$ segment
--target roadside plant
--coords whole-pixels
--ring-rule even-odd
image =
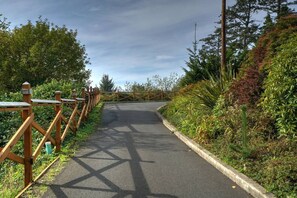
[[[262,96],[262,100],[261,105],[267,114],[268,113],[276,121],[276,125],[279,131],[279,135],[288,137],[289,138],[297,138],[297,121],[296,117],[297,113],[297,60],[296,62],[297,50],[296,46],[297,40],[297,34],[294,34],[288,41],[287,43],[281,46],[281,51],[278,56],[272,59],[272,63],[269,68],[270,72],[264,82],[264,86],[265,90]]]

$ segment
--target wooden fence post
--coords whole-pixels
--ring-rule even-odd
[[[78,104],[77,99],[76,101],[77,95],[76,91],[77,90],[73,89],[72,94],[72,96],[75,101],[73,108],[74,111],[75,109]],[[76,115],[74,115],[72,122],[74,126],[74,134],[76,135],[77,128]]]
[[[85,105],[87,105],[85,113],[85,114],[86,119],[89,112],[90,100],[89,87],[86,87],[86,92],[87,104]]]
[[[30,125],[26,130],[24,133],[24,178],[24,182],[25,186],[27,186],[33,181],[32,170],[33,159],[32,156],[32,124],[30,124]],[[28,103],[31,104],[31,94],[32,92],[30,84],[27,82],[26,82],[22,84],[22,88],[21,92],[23,95],[23,101]],[[32,107],[30,105],[29,109],[23,110],[22,113],[22,120],[24,121],[31,115],[32,111]]]
[[[98,102],[96,103],[99,103],[101,99],[101,93],[98,87]]]
[[[86,106],[86,101],[85,102],[86,99],[85,87],[84,86],[81,90],[82,98],[85,99],[83,102],[82,100],[82,106],[83,110],[85,106],[85,108],[85,111],[84,111],[80,112],[83,114],[82,117],[82,121],[85,121],[86,119],[85,112],[87,109],[86,110],[85,104]]]
[[[90,106],[90,108],[91,106],[90,111],[93,109],[94,99],[93,89],[91,85],[90,90],[90,100],[91,98]]]
[[[97,88],[94,90],[96,91],[95,94],[96,99],[95,106],[98,104],[99,100],[99,89]]]
[[[56,145],[56,150],[54,151],[59,152],[61,151],[61,117],[60,117],[56,124],[56,133],[55,137]],[[61,91],[56,91],[55,94],[55,100],[62,102],[61,101]],[[58,114],[61,109],[61,105],[63,104],[56,104],[55,109],[56,115]]]

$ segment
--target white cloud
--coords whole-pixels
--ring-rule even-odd
[[[173,56],[163,55],[158,55],[157,57],[156,55],[156,60],[169,60],[175,58]]]

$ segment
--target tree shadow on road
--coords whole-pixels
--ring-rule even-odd
[[[171,150],[175,147],[170,144],[157,144],[155,140],[165,139],[172,135],[163,133],[153,132],[149,134],[137,129],[137,125],[142,125],[159,124],[160,122],[153,112],[143,111],[122,111],[116,114],[112,111],[118,111],[118,109],[113,110],[105,110],[104,114],[105,118],[103,128],[97,133],[92,136],[78,154],[73,158],[69,164],[57,178],[54,183],[48,185],[49,190],[43,197],[49,197],[53,196],[58,197],[127,197],[140,198],[149,197],[172,198],[177,196],[164,193],[153,193],[150,188],[142,168],[141,164],[146,163],[156,163],[153,161],[149,161],[143,160],[139,154],[138,149],[150,149],[161,152],[167,150]],[[118,170],[131,172],[129,174],[123,172],[123,177]]]

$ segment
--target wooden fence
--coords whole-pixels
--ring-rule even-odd
[[[159,90],[155,91],[145,91],[125,92],[101,92],[101,99],[104,101],[108,102],[112,101],[115,102],[134,101],[165,101],[169,100],[173,97],[175,93],[170,91],[164,91]]]
[[[75,134],[80,125],[87,117],[89,112],[97,105],[100,100],[100,94],[98,89],[86,88],[88,89],[82,88],[81,93],[81,98],[77,97],[76,91],[73,91],[71,99],[67,99],[61,98],[61,91],[55,91],[55,100],[50,100],[32,99],[32,90],[29,83],[25,82],[22,87],[23,102],[0,102],[0,112],[15,111],[21,111],[21,115],[23,123],[3,148],[0,147],[0,164],[6,159],[9,159],[20,164],[24,164],[24,183],[25,187],[33,182],[32,166],[40,154],[42,149],[47,141],[50,141],[53,146],[55,146],[55,152],[59,152],[61,149],[61,145],[70,129]],[[55,116],[47,129],[45,129],[35,121],[32,106],[52,106],[55,112]],[[33,152],[32,141],[33,143],[32,134],[32,128],[36,129],[43,136],[37,147]],[[21,137],[23,137],[23,156],[19,156],[13,153],[12,150]],[[68,105],[73,110],[69,118],[64,114],[63,107]],[[55,134],[52,138],[51,133],[55,128]]]

